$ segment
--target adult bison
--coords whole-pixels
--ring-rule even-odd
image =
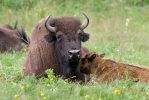
[[[65,17],[55,18],[51,18],[50,14],[48,17],[41,20],[37,23],[32,32],[28,54],[24,63],[24,67],[26,67],[24,71],[25,76],[26,75],[31,75],[34,73],[37,78],[39,77],[46,76],[46,72],[45,71],[50,68],[53,69],[55,74],[61,76],[65,79],[70,79],[73,77],[80,78],[84,78],[84,77],[80,72],[80,66],[79,68],[80,62],[80,57],[82,56],[82,52],[81,50],[82,48],[85,53],[87,51],[81,47],[81,41],[84,42],[88,40],[89,38],[89,34],[85,33],[83,30],[88,26],[89,22],[89,20],[86,14],[82,12],[86,19],[84,23],[82,25],[81,22],[78,18],[74,17]]]
[[[89,52],[82,56],[81,61],[80,69],[82,73],[91,74],[96,77],[99,82],[110,82],[116,79],[119,79],[126,78],[126,76],[128,76],[132,79],[134,79],[138,81],[140,80],[143,81],[149,82],[149,68],[144,66],[136,65],[131,65],[123,63],[113,61],[113,60],[108,59],[104,59],[105,54],[100,54],[100,55],[94,52]]]
[[[13,29],[10,25],[7,24],[0,26],[0,52],[2,53],[8,51],[16,50],[17,51],[21,51],[24,46],[24,43],[27,47],[29,44],[29,38],[26,34],[24,30],[24,28],[20,29],[17,29],[17,21]]]

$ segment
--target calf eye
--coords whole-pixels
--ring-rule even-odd
[[[86,61],[84,60],[86,59],[82,59],[82,62]]]

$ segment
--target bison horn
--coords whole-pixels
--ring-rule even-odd
[[[89,19],[85,13],[83,12],[81,13],[85,16],[86,20],[85,21],[80,27],[81,30],[85,29],[88,25],[89,23]]]
[[[49,19],[51,15],[47,16],[47,18],[45,20],[45,26],[47,29],[48,30],[55,33],[56,31],[55,27],[50,26],[48,23],[48,19]]]

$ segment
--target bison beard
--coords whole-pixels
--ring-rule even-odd
[[[56,54],[60,64],[62,71],[63,79],[72,79],[78,76],[80,72],[79,65],[81,53],[75,54],[73,54],[69,53],[69,50],[71,47],[72,46],[79,49],[78,51],[80,51],[81,47],[80,45],[82,44],[77,44],[76,46],[72,45],[75,43],[71,44],[70,45],[68,41],[62,41],[61,43],[57,42],[56,44],[55,42],[55,48]],[[74,50],[72,51],[76,51],[78,50]],[[66,45],[63,45],[64,44]]]
[[[80,57],[74,57],[70,58],[65,55],[66,56],[61,56],[61,55],[57,53],[55,54],[59,57],[56,58],[59,58],[60,66],[61,64],[62,73],[62,77],[63,79],[74,80],[79,77],[80,77],[80,74],[82,78],[83,76],[81,75],[84,75],[80,73],[80,66],[79,68],[80,64]]]

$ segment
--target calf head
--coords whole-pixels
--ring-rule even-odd
[[[100,62],[104,59],[102,59],[105,55],[105,53],[101,54],[100,55],[94,52],[90,52],[85,54],[84,54],[81,59],[80,70],[82,73],[89,74],[95,74],[95,73],[97,69],[100,65],[99,66]]]
[[[86,19],[84,23],[82,25],[81,22],[78,18],[74,17],[69,17],[55,18],[51,19],[48,23],[48,19],[49,19],[51,15],[48,16],[45,21],[45,26],[46,28],[49,32],[49,34],[45,36],[45,39],[50,43],[54,41],[55,43],[55,51],[57,55],[59,62],[62,68],[62,74],[64,78],[70,78],[74,76],[77,76],[80,72],[80,66],[79,68],[80,62],[80,57],[82,56],[81,49],[81,41],[84,42],[88,40],[89,38],[89,34],[85,33],[83,30],[88,26],[89,22],[89,20],[85,13],[83,13]]]

